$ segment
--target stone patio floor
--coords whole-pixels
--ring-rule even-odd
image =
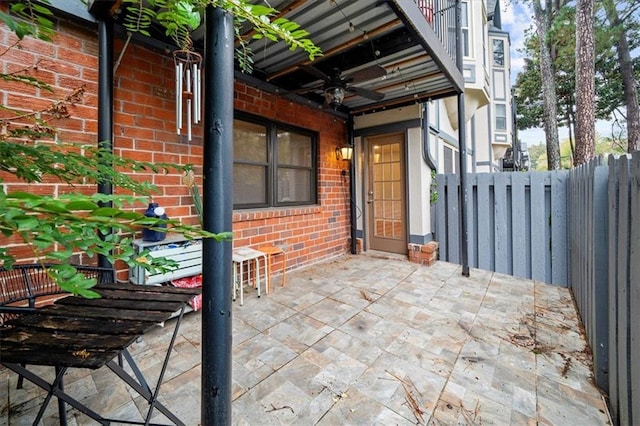
[[[592,381],[591,358],[569,290],[472,268],[469,279],[461,275],[460,266],[439,261],[429,268],[401,260],[362,255],[342,257],[287,273],[286,288],[275,278],[270,294],[257,298],[255,291],[246,291],[244,306],[233,304],[233,423],[240,425],[374,425],[492,425],[605,425],[610,423],[604,399]],[[190,426],[200,424],[201,313],[190,313],[185,316],[159,398]],[[140,420],[140,398],[132,399],[129,389],[105,368],[97,370],[72,370],[65,377],[65,389],[103,415]],[[42,392],[29,383],[17,391],[15,374],[2,370],[0,374],[0,424],[16,425],[31,424],[42,399]],[[156,328],[129,349],[147,376],[155,381],[172,328]],[[69,425],[94,424],[89,418],[69,409]],[[57,405],[54,399],[47,410],[44,425],[57,424]],[[154,415],[154,421],[165,421],[164,416]]]

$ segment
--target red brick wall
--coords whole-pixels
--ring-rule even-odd
[[[314,131],[319,134],[318,165],[318,205],[304,207],[234,211],[233,217],[234,245],[257,247],[264,244],[273,244],[283,247],[287,253],[287,267],[292,268],[347,252],[349,245],[348,181],[341,174],[342,164],[335,159],[334,148],[344,143],[347,129],[342,121],[318,109],[299,105],[241,83],[235,83],[235,109]],[[131,43],[124,52],[122,59],[114,74],[114,150],[119,155],[144,161],[194,165],[200,185],[203,153],[201,125],[194,126],[192,142],[175,132],[175,114],[173,61],[169,55],[154,52]],[[0,93],[4,106],[24,110],[35,107],[44,107],[50,102],[65,96],[78,86],[85,85],[86,93],[82,102],[69,108],[72,118],[56,121],[60,140],[89,143],[97,143],[97,32],[63,21],[57,29],[54,45],[28,38],[0,58],[0,65],[6,74],[38,63],[32,75],[47,82],[55,88],[54,94],[0,81]],[[171,171],[158,174],[148,172],[135,174],[136,178],[153,182],[161,190],[152,199],[166,208],[168,216],[192,223],[197,223],[188,188],[182,184],[182,173]],[[55,194],[68,189],[55,181],[28,187],[32,191]],[[4,50],[16,42],[15,36],[0,23],[0,49]],[[2,174],[1,178],[6,191],[24,189],[24,183],[14,181],[10,175]],[[28,251],[15,242],[3,238],[2,245],[15,244],[22,260],[29,261]],[[118,39],[114,51],[115,59],[122,54],[124,43]],[[277,271],[283,267],[278,258],[273,268]],[[0,118],[6,118],[8,113],[0,111]],[[141,212],[147,205],[138,206]]]

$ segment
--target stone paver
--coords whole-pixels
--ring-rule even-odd
[[[569,290],[486,271],[472,270],[469,279],[461,276],[459,266],[438,261],[433,267],[418,266],[403,260],[360,255],[323,262],[287,274],[287,288],[274,281],[271,293],[260,298],[248,290],[244,306],[233,304],[233,423],[239,425],[362,425],[366,424],[395,425],[609,425],[606,405],[593,382],[590,357]],[[182,417],[187,425],[199,425],[201,367],[200,312],[185,316],[161,393],[161,400]],[[67,374],[65,388],[90,406],[109,417],[121,416],[140,421],[144,403],[104,368],[96,371],[75,370]],[[23,389],[16,389],[16,376],[3,369],[0,373],[0,424],[15,425],[31,424],[44,394],[28,382]],[[171,329],[157,327],[131,346],[131,351],[147,377],[157,378],[163,351]],[[68,416],[70,426],[94,424],[87,418],[70,409]],[[44,425],[57,424],[56,401],[47,408]],[[156,414],[153,421],[165,421],[162,415]]]

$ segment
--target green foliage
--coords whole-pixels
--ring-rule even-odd
[[[258,4],[253,4],[246,0],[123,0],[131,12],[126,15],[124,26],[130,31],[149,36],[149,30],[154,20],[160,23],[165,30],[166,35],[171,37],[180,49],[192,50],[191,32],[200,25],[200,16],[209,5],[224,9],[233,14],[235,21],[235,35],[239,42],[236,52],[240,68],[246,72],[251,72],[253,63],[251,57],[252,53],[247,44],[248,40],[243,39],[240,29],[247,25],[253,28],[252,40],[265,38],[274,42],[282,41],[288,45],[291,51],[298,49],[305,50],[311,61],[322,54],[321,50],[308,38],[309,33],[294,22],[281,17],[273,19],[277,12],[274,8]]]
[[[596,17],[595,33],[596,43],[596,119],[611,119],[612,115],[624,104],[623,89],[618,58],[615,49],[615,41],[620,31],[626,31],[631,44],[631,49],[637,48],[640,42],[638,31],[638,20],[629,18],[626,22],[624,28],[611,28],[600,14]],[[565,5],[555,16],[547,36],[552,46],[558,103],[558,123],[565,126],[572,124],[575,105],[574,94],[579,83],[575,79],[575,7]],[[527,57],[522,71],[518,74],[514,88],[518,104],[518,129],[522,130],[530,128],[543,127],[544,115],[542,105],[541,81],[539,59],[539,38],[532,32],[528,30],[525,34],[525,46],[523,50]],[[640,59],[636,56],[634,60],[636,71],[640,79]]]
[[[47,272],[64,290],[86,297],[98,297],[97,293],[90,290],[97,280],[86,278],[67,263],[73,254],[82,253],[92,257],[102,255],[112,263],[119,260],[131,266],[141,266],[152,271],[167,271],[176,266],[174,261],[148,256],[148,251],[135,254],[132,243],[135,234],[143,227],[182,234],[188,238],[211,238],[217,241],[231,240],[231,232],[213,233],[172,220],[147,217],[133,210],[137,204],[144,205],[157,188],[148,182],[141,182],[117,170],[157,172],[188,169],[177,165],[140,162],[122,158],[96,146],[59,142],[57,130],[51,123],[57,119],[70,117],[68,107],[82,100],[85,87],[79,87],[63,98],[55,101],[41,110],[29,112],[11,110],[4,105],[0,107],[12,115],[0,121],[0,170],[13,176],[12,182],[22,182],[26,184],[61,183],[69,186],[56,196],[20,191],[8,192],[5,185],[0,186],[0,233],[13,243],[23,243],[30,249],[31,256],[43,264],[53,262],[59,265],[48,268]],[[48,40],[48,29],[52,29],[51,13],[44,7],[27,2],[12,4],[12,14],[0,13],[0,18],[20,39],[30,36]],[[10,74],[0,72],[0,81],[18,82],[53,92],[50,86],[28,75],[29,67]],[[17,261],[8,244],[0,247],[0,264],[9,269]],[[98,182],[110,182],[117,191],[114,195],[92,194]],[[117,194],[118,190],[123,190],[136,196]]]
[[[535,170],[542,171],[547,170],[547,156],[545,144],[536,144],[528,147],[531,164],[531,171]],[[617,140],[610,138],[603,138],[601,137],[596,139],[595,155],[622,154],[626,153],[626,148],[620,144]],[[571,153],[570,141],[566,138],[560,145],[562,169],[571,169],[573,165]]]
[[[49,123],[56,119],[69,117],[68,106],[79,102],[84,94],[84,87],[78,87],[68,96],[53,103],[43,110],[30,112],[10,111],[13,116],[0,121],[0,170],[13,175],[15,179],[27,183],[56,182],[69,184],[69,192],[55,196],[0,189],[0,232],[5,237],[20,241],[29,247],[33,256],[43,263],[54,261],[61,264],[49,269],[48,273],[64,290],[86,297],[98,297],[91,289],[96,279],[87,279],[66,263],[73,254],[81,252],[89,256],[102,255],[111,262],[121,260],[132,266],[142,266],[153,271],[170,269],[176,262],[148,256],[148,252],[134,253],[132,242],[133,236],[141,227],[184,234],[187,238],[202,237],[222,241],[231,239],[232,232],[212,233],[171,220],[151,218],[132,210],[136,203],[145,202],[155,189],[151,183],[138,181],[117,170],[157,172],[171,168],[188,172],[188,168],[166,164],[153,164],[124,159],[98,147],[57,142],[57,130]],[[255,29],[252,37],[286,42],[291,50],[302,49],[313,59],[322,53],[307,37],[309,33],[285,18],[272,19],[276,13],[275,9],[241,0],[123,0],[128,9],[124,25],[130,31],[150,36],[149,28],[158,21],[181,49],[192,49],[190,33],[200,25],[200,16],[208,5],[224,8],[235,16],[240,64],[247,71],[253,63],[246,41],[240,38],[239,26],[247,24]],[[30,0],[25,0],[11,5],[9,14],[0,11],[0,19],[21,40],[28,35],[50,42],[54,27],[52,13],[40,4]],[[51,87],[29,75],[27,67],[17,72],[0,74],[0,80],[18,82],[52,92]],[[136,196],[95,194],[87,194],[99,182],[107,182]],[[0,262],[9,269],[17,260],[6,245],[0,248]],[[192,193],[200,217],[202,208],[198,189],[194,183]]]
[[[53,21],[50,19],[53,15],[51,11],[41,4],[29,1],[30,2],[21,2],[15,3],[10,6],[10,12],[21,19],[17,20],[0,10],[0,20],[8,26],[10,30],[14,32],[21,41],[26,36],[32,36],[49,42],[54,33],[54,28]],[[43,0],[38,3],[48,4],[48,0]]]
[[[436,204],[439,198],[439,195],[437,189],[437,183],[436,178],[437,174],[436,170],[431,170],[431,175],[430,196],[430,204],[432,205]]]

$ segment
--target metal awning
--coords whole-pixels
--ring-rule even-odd
[[[373,99],[348,91],[336,113],[354,115],[457,95],[464,91],[464,78],[455,65],[455,0],[268,0],[254,0],[261,3],[267,3],[280,12],[278,16],[295,22],[310,33],[309,37],[325,53],[311,62],[302,50],[291,51],[283,42],[275,43],[265,39],[253,40],[248,44],[253,53],[254,71],[251,75],[236,72],[236,79],[299,103],[325,106],[323,91],[327,84],[318,75],[348,77],[353,74],[362,76],[366,69],[382,67],[385,74],[373,73],[375,77],[347,83],[366,93],[377,92],[382,99]],[[171,42],[164,35],[163,29],[158,25],[151,30],[151,37],[133,36],[139,42],[164,51],[172,51]],[[123,22],[127,12],[120,2],[94,2],[95,5],[109,5],[118,11],[113,17],[116,24]],[[200,27],[192,36],[196,49],[203,50],[204,28]],[[245,36],[251,37],[253,31],[247,27],[243,32]],[[121,25],[116,25],[116,33],[125,33]]]
[[[286,45],[262,39],[253,41],[249,45],[254,54],[254,74],[250,77],[237,76],[254,84],[262,81],[263,88],[294,100],[320,105],[324,103],[323,90],[326,82],[304,68],[309,65],[329,77],[338,72],[345,77],[373,66],[383,67],[387,74],[370,79],[354,82],[353,86],[381,93],[385,97],[380,100],[370,99],[348,91],[339,110],[345,113],[358,114],[455,95],[463,91],[464,81],[455,64],[455,42],[448,53],[443,43],[455,29],[453,2],[420,1],[422,8],[413,0],[272,0],[268,3],[280,12],[282,16],[295,22],[310,33],[311,40],[323,50],[324,55],[311,62],[303,51],[290,51]],[[444,33],[444,37],[438,37],[436,30]],[[442,4],[440,11],[432,9]]]

